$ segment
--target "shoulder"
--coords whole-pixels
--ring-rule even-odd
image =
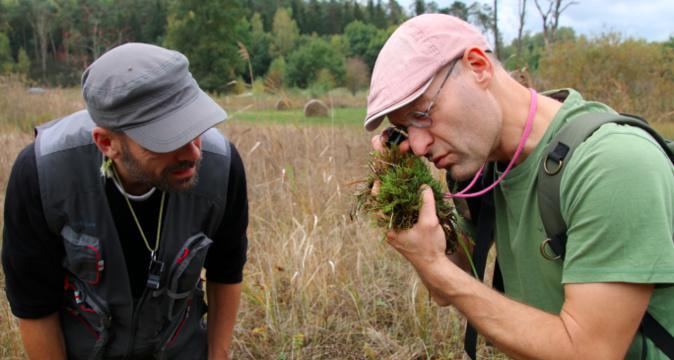
[[[618,171],[622,177],[627,177],[629,172],[647,171],[648,173],[657,172],[671,176],[672,172],[671,162],[656,140],[649,135],[646,131],[633,126],[609,123],[602,126],[592,135],[579,146],[569,163],[569,170],[575,169],[579,170],[589,166],[596,167],[598,171]]]
[[[646,131],[635,127],[610,123],[604,125],[578,147],[568,162],[560,184],[560,206],[565,221],[571,228],[572,222],[588,224],[591,218],[602,217],[602,226],[610,224],[618,228],[629,227],[641,222],[648,223],[657,218],[662,218],[663,223],[671,227],[672,205],[674,198],[674,167],[662,148]],[[671,232],[669,236],[671,242]]]
[[[10,182],[16,180],[17,184],[25,184],[27,180],[33,177],[37,177],[36,161],[35,154],[35,145],[33,141],[21,150],[16,159],[12,168],[12,179]]]
[[[202,143],[202,150],[207,153],[212,153],[227,157],[231,156],[230,155],[230,142],[217,128],[212,128],[205,132],[201,135]]]
[[[238,150],[234,144],[230,143],[231,164],[230,167],[230,175],[245,174],[243,161]]]

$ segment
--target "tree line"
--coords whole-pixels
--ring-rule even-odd
[[[204,89],[216,92],[226,92],[255,84],[270,90],[287,87],[326,89],[342,85],[354,92],[367,86],[370,74],[378,53],[387,38],[401,22],[414,15],[430,12],[451,14],[473,23],[493,39],[496,54],[511,68],[525,65],[535,70],[544,51],[553,41],[576,38],[572,29],[558,27],[559,14],[575,2],[568,0],[534,0],[535,7],[543,19],[543,31],[537,34],[523,33],[526,0],[518,0],[520,19],[518,36],[509,46],[502,46],[501,33],[498,28],[498,0],[489,5],[477,2],[454,1],[449,6],[441,7],[434,1],[417,0],[406,10],[395,0],[52,0],[0,0],[0,73],[16,73],[33,83],[66,86],[78,84],[82,70],[107,50],[122,43],[133,41],[158,44],[181,51],[189,57],[191,71]]]

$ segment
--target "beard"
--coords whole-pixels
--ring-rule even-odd
[[[163,191],[172,192],[177,192],[186,190],[195,186],[198,182],[198,172],[200,165],[200,159],[196,161],[182,161],[164,168],[161,172],[159,176],[156,176],[149,171],[143,168],[139,160],[134,157],[131,153],[126,142],[122,142],[122,147],[123,151],[121,159],[129,175],[134,181],[152,185]],[[193,165],[196,169],[195,173],[192,177],[175,181],[171,181],[170,177],[171,173],[193,167]]]

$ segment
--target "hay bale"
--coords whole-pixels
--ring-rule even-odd
[[[292,106],[292,105],[289,99],[284,97],[278,100],[275,105],[275,109],[280,111],[281,110],[289,110]]]
[[[317,99],[312,99],[305,104],[304,109],[304,117],[327,117],[329,110],[328,106],[322,101]]]

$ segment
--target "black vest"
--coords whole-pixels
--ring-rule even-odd
[[[38,128],[35,149],[40,190],[45,218],[51,231],[62,238],[66,254],[62,262],[67,274],[64,284],[64,304],[59,314],[69,359],[86,359],[128,357],[182,358],[181,353],[188,353],[187,358],[205,358],[206,344],[205,323],[202,318],[206,310],[201,287],[201,271],[211,240],[220,224],[225,210],[230,162],[230,144],[217,130],[211,129],[202,135],[202,157],[198,184],[189,190],[170,194],[166,205],[158,258],[164,264],[157,289],[146,288],[141,298],[134,303],[124,257],[111,211],[123,211],[128,209],[110,209],[105,190],[105,179],[100,172],[103,156],[92,141],[91,129],[95,126],[87,111],[83,110]]]

